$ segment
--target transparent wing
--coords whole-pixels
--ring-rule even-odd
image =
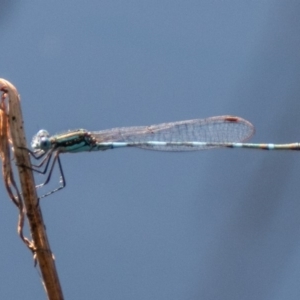
[[[199,119],[166,123],[158,124],[158,125],[116,128],[90,133],[96,139],[97,143],[118,142],[135,142],[140,143],[152,141],[165,142],[200,142],[215,143],[242,142],[248,140],[254,133],[254,126],[249,122],[241,118],[233,116],[220,116],[204,119]],[[164,151],[181,151],[202,150],[215,147],[206,145],[192,147],[184,145],[158,145],[154,146],[144,145],[137,146],[144,149]]]

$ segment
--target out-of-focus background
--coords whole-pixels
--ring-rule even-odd
[[[242,117],[252,122],[257,130],[252,142],[300,142],[300,1],[220,1],[139,1],[38,1],[0,1],[0,76],[15,84],[21,96],[28,144],[35,133],[43,127],[53,134],[70,129],[82,128],[97,130],[121,126],[148,125],[157,123],[230,114]],[[66,189],[43,200],[41,205],[64,293],[66,299],[135,299],[164,300],[233,299],[254,300],[299,299],[300,295],[300,153],[268,151],[222,149],[190,153],[160,153],[130,148],[103,152],[61,155],[67,183]],[[0,299],[46,299],[30,253],[21,242],[16,234],[17,212],[0,184],[0,267]],[[58,185],[59,177],[55,171],[50,185],[39,193],[44,193]],[[37,182],[43,182],[44,176],[37,176]]]

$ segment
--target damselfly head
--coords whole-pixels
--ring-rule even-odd
[[[41,150],[45,151],[51,148],[50,136],[47,130],[40,130],[33,138],[31,143],[31,147],[35,150]]]

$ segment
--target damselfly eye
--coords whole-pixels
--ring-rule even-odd
[[[51,144],[49,140],[49,135],[48,131],[44,130],[40,130],[33,138],[31,143],[31,147],[35,150],[48,150],[51,146]]]
[[[42,137],[40,140],[40,148],[43,150],[48,150],[51,146],[51,144],[48,138],[46,137]]]

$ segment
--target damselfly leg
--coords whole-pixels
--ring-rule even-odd
[[[36,188],[39,188],[44,186],[49,183],[49,182],[51,178],[54,167],[57,161],[57,163],[60,174],[60,186],[59,186],[53,190],[41,196],[40,198],[43,198],[52,194],[64,188],[66,185],[65,179],[61,163],[58,152],[54,152],[54,156],[50,170],[48,174],[47,178],[44,183],[38,185]],[[49,160],[47,161],[50,161],[50,157]],[[52,154],[51,155],[52,157]]]
[[[45,194],[38,198],[43,198],[59,190],[64,188],[66,185],[65,179],[58,151],[55,151],[55,149],[51,149],[47,152],[37,153],[26,148],[24,148],[34,159],[38,160],[42,159],[40,163],[36,165],[34,163],[30,166],[22,166],[30,169],[32,169],[31,170],[40,174],[46,174],[51,161],[52,160],[51,166],[46,179],[44,182],[36,186],[37,189],[42,187],[49,183],[50,180],[53,172],[54,167],[57,163],[60,175],[60,183],[61,185],[53,190]],[[44,166],[45,166],[43,170],[39,169]],[[52,159],[53,156],[53,161]]]

